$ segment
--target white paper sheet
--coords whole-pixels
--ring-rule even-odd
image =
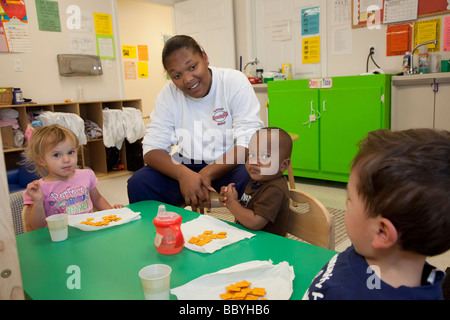
[[[225,288],[231,284],[245,280],[251,283],[250,287],[253,288],[257,287],[261,288],[265,288],[266,292],[265,298],[269,300],[287,300],[291,297],[293,290],[293,279],[295,278],[294,269],[285,261],[275,265],[271,260],[267,261],[257,261],[255,260],[224,269],[214,273],[204,275],[185,284],[185,285],[172,289],[171,293],[177,296],[178,300],[221,300],[220,294],[225,293]]]
[[[235,227],[227,223],[213,217],[203,215],[198,218],[182,224],[181,228],[185,242],[185,247],[193,251],[204,253],[211,253],[224,247],[240,241],[244,239],[248,239],[256,235],[255,234]],[[199,246],[188,242],[192,237],[196,237],[209,230],[214,232],[212,233],[227,232],[226,239],[215,239],[208,243],[202,246]]]
[[[68,220],[69,226],[77,228],[84,231],[95,231],[120,225],[125,224],[132,221],[136,220],[141,219],[140,212],[135,212],[128,208],[124,207],[119,209],[112,209],[94,212],[94,213],[74,215],[69,215]],[[92,222],[94,223],[99,221],[103,221],[102,217],[108,216],[111,215],[115,215],[122,219],[118,221],[111,221],[108,225],[104,226],[94,226],[83,224],[79,224],[83,221],[85,221],[89,218],[93,218]]]

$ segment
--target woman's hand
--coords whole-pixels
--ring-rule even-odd
[[[191,206],[193,211],[197,211],[197,209],[200,209],[200,213],[204,214],[204,202],[206,202],[207,208],[210,209],[211,203],[209,195],[209,191],[214,191],[214,189],[212,188],[210,180],[199,173],[189,170],[185,170],[184,172],[178,179],[180,186],[180,190],[185,200],[185,204]]]

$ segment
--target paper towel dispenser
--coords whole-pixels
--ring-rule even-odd
[[[59,71],[60,76],[68,77],[77,76],[99,76],[103,74],[103,72],[100,58],[96,55],[74,54],[58,54],[57,56]]]

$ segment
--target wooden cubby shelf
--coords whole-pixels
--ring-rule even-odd
[[[72,113],[78,114],[84,120],[90,120],[94,122],[101,128],[103,128],[103,117],[102,110],[105,108],[113,109],[134,108],[138,109],[142,112],[142,99],[129,99],[127,100],[117,100],[89,101],[62,103],[31,104],[13,105],[0,105],[0,109],[9,108],[17,110],[19,114],[18,120],[20,128],[25,132],[29,123],[29,112],[44,111]],[[80,146],[78,167],[83,168],[90,167],[98,177],[104,177],[108,172],[105,146],[101,137],[100,139],[88,140],[87,144]],[[18,167],[20,156],[25,148],[3,148],[5,160],[6,169],[12,169]],[[127,168],[126,144],[124,142],[120,152],[120,157],[125,166],[125,171]]]

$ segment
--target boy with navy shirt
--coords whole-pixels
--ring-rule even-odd
[[[441,286],[445,273],[426,263],[426,257],[441,254],[450,248],[450,180],[450,133],[446,131],[437,131],[429,129],[413,129],[402,131],[378,130],[370,133],[361,143],[359,153],[354,159],[347,189],[348,195],[345,220],[347,233],[353,244],[343,252],[334,256],[315,278],[305,294],[304,299],[318,300],[333,299],[383,299],[436,300],[443,299]]]

